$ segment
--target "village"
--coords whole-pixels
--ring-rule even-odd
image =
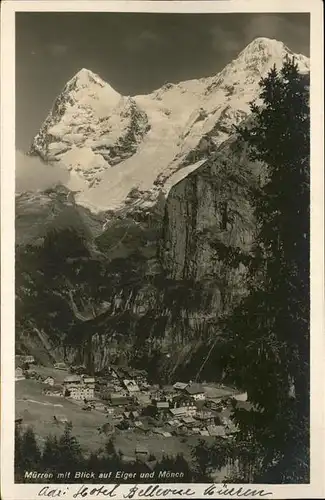
[[[226,439],[232,436],[237,430],[231,418],[233,407],[250,409],[246,394],[224,386],[215,384],[178,381],[171,385],[148,384],[146,371],[123,366],[111,365],[100,373],[94,376],[87,374],[85,367],[79,366],[68,367],[65,363],[56,363],[51,371],[52,375],[41,374],[32,356],[16,356],[16,364],[15,377],[16,381],[31,380],[42,386],[42,393],[48,399],[69,401],[88,415],[101,413],[106,420],[97,428],[98,433],[107,436],[118,434],[137,434],[141,443],[141,435],[147,437],[146,442],[150,442],[150,437],[187,439],[191,436],[206,437],[220,437]],[[53,411],[53,422],[65,423],[69,420],[65,415]],[[134,454],[150,455],[150,451],[147,447],[138,445]]]

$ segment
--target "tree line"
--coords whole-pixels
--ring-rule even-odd
[[[48,434],[42,447],[38,443],[33,428],[30,426],[23,430],[21,424],[16,424],[15,433],[15,482],[41,482],[46,483],[51,482],[46,477],[34,480],[26,476],[26,472],[54,473],[56,483],[80,483],[80,479],[74,477],[74,473],[79,471],[94,472],[94,478],[86,481],[96,483],[119,482],[119,480],[114,480],[115,472],[120,471],[127,473],[137,473],[137,478],[141,474],[154,472],[156,478],[160,471],[172,471],[183,473],[182,482],[190,482],[194,480],[195,471],[191,470],[183,455],[179,454],[173,457],[164,456],[158,461],[152,454],[147,456],[145,462],[136,458],[132,461],[125,463],[123,456],[116,448],[112,439],[108,439],[104,447],[97,450],[86,456],[78,440],[72,433],[73,428],[71,422],[67,422],[61,436]],[[103,474],[111,471],[112,475],[110,479],[106,477],[98,478],[99,474]],[[141,477],[141,482],[152,482],[149,477]],[[167,477],[160,477],[159,482],[171,482]],[[70,471],[70,477],[59,475]],[[134,478],[123,481],[133,483]]]

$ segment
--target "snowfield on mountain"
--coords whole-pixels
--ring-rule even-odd
[[[215,76],[166,85],[148,95],[130,97],[121,95],[97,75],[86,69],[81,69],[65,86],[62,92],[55,101],[52,109],[33,141],[30,153],[40,156],[44,161],[53,164],[58,163],[71,173],[65,186],[76,193],[76,203],[96,213],[136,206],[145,209],[155,204],[160,194],[166,196],[173,186],[202,164],[233,132],[233,125],[239,124],[250,112],[249,103],[257,98],[260,78],[265,75],[273,65],[280,67],[286,55],[293,56],[292,52],[281,42],[265,38],[256,38],[231,62]],[[309,70],[309,59],[303,55],[294,54],[300,70],[306,74]]]

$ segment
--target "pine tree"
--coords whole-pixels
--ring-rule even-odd
[[[28,427],[24,433],[22,434],[20,443],[21,463],[20,469],[22,470],[23,474],[27,471],[37,471],[40,465],[41,455],[40,450],[37,444],[34,431],[32,427]]]
[[[18,423],[15,426],[15,449],[14,453],[15,475],[15,480],[19,483],[22,479],[24,474],[22,461],[23,463],[22,448],[22,434],[21,427]]]
[[[279,72],[275,67],[260,82],[261,105],[251,104],[252,122],[251,127],[239,128],[239,135],[248,142],[251,160],[261,162],[266,168],[266,175],[261,186],[254,193],[253,201],[258,230],[253,251],[254,257],[249,268],[249,294],[226,321],[225,328],[228,361],[227,366],[228,375],[233,383],[247,391],[249,399],[255,406],[255,411],[235,411],[235,417],[239,425],[238,443],[251,443],[251,458],[255,464],[241,479],[279,483],[284,482],[307,482],[309,472],[309,242],[309,90],[307,78],[301,75],[294,60],[287,59]]]
[[[68,422],[65,427],[64,431],[58,442],[59,448],[60,459],[60,463],[58,466],[58,470],[65,472],[67,470],[73,471],[78,469],[79,465],[84,462],[81,447],[78,441],[72,434],[72,426],[71,422]]]
[[[45,470],[50,470],[52,471],[57,469],[59,465],[61,460],[59,444],[58,440],[56,436],[49,435],[46,439],[42,456],[42,465]]]

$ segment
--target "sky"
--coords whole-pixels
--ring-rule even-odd
[[[98,74],[120,93],[126,95],[136,95],[150,92],[169,82],[176,83],[183,80],[215,75],[256,37],[261,36],[282,40],[292,51],[309,56],[309,14],[150,14],[143,13],[17,12],[16,17],[16,148],[26,152],[52,106],[53,102],[68,80],[80,69],[85,67]]]

